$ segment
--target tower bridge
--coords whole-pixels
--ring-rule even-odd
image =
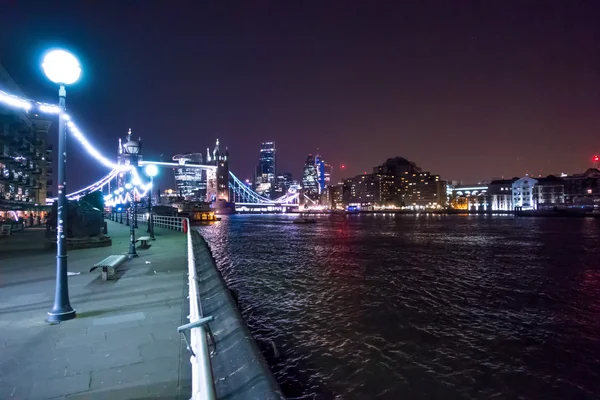
[[[213,203],[223,202],[238,204],[249,209],[280,209],[285,210],[298,207],[300,197],[298,188],[292,188],[287,194],[275,199],[266,198],[255,192],[239,179],[229,168],[229,154],[227,148],[222,152],[218,139],[212,153],[208,152],[206,162],[202,164],[188,163],[184,160],[177,162],[167,162],[142,159],[142,147],[141,138],[137,142],[131,138],[132,133],[129,129],[126,144],[119,139],[117,159],[103,155],[99,150],[95,148],[70,115],[63,112],[57,105],[39,102],[2,91],[0,91],[0,103],[11,108],[27,113],[33,112],[45,115],[56,115],[60,113],[66,122],[67,131],[90,156],[89,161],[96,162],[110,169],[108,173],[100,179],[81,189],[68,193],[66,197],[72,200],[77,199],[89,193],[109,188],[107,197],[109,202],[116,203],[130,201],[129,193],[121,189],[125,184],[127,175],[131,175],[131,183],[135,184],[133,191],[135,198],[145,198],[152,189],[152,183],[142,174],[138,171],[138,167],[144,167],[148,165],[154,165],[160,168],[177,168],[184,164],[186,168],[197,168],[207,171],[207,189],[206,200]],[[126,150],[129,145],[136,151],[134,155]],[[56,198],[48,198],[46,204],[52,204]],[[115,182],[117,191],[112,192]]]

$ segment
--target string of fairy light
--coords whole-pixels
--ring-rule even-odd
[[[79,143],[87,152],[91,156],[102,165],[112,170],[101,179],[85,188],[67,195],[68,199],[77,199],[89,192],[101,189],[119,174],[126,172],[131,172],[133,177],[132,181],[137,196],[141,197],[145,197],[152,183],[143,183],[138,171],[130,165],[118,165],[102,155],[90,142],[69,114],[65,113],[62,116],[66,122],[68,131]],[[59,115],[60,109],[57,105],[40,102],[14,95],[0,90],[0,103],[27,113],[34,112],[47,115]],[[116,204],[128,202],[132,199],[129,193],[116,193],[107,195],[105,199],[111,203]]]
[[[131,180],[134,196],[140,198],[145,197],[151,188],[152,182],[144,183],[137,170],[130,165],[120,165],[103,156],[90,142],[69,114],[63,112],[62,116],[66,122],[68,131],[91,156],[102,165],[112,170],[107,175],[83,189],[67,194],[67,198],[75,200],[90,192],[99,190],[120,174],[131,171],[132,176]],[[27,113],[31,112],[56,116],[61,112],[58,105],[40,102],[25,98],[9,93],[0,90],[0,103]],[[244,184],[230,171],[230,175],[242,190],[248,191],[255,200],[265,203],[272,202],[287,202],[297,198],[297,194],[287,194],[275,200],[268,199],[246,188]],[[132,200],[131,193],[121,188],[105,196],[106,205],[124,204]],[[56,199],[47,199],[51,201]]]

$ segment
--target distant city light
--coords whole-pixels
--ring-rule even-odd
[[[600,159],[600,157],[597,155],[596,154],[593,158],[594,163],[595,162],[598,162]]]

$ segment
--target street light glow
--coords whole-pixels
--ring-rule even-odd
[[[75,83],[79,78],[81,74],[81,70],[79,62],[71,53],[63,50],[53,50],[46,54],[42,66],[47,77],[55,83],[63,85],[69,85]]]
[[[158,174],[158,170],[157,166],[153,164],[150,164],[146,166],[145,171],[148,176],[153,177],[157,175]]]

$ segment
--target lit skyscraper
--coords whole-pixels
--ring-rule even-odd
[[[304,168],[302,180],[302,186],[306,195],[313,200],[317,200],[319,195],[319,187],[317,167],[315,163],[315,159],[311,153],[307,158]]]
[[[323,160],[320,155],[315,155],[315,166],[317,173],[317,177],[319,188],[319,193],[322,193],[327,186],[329,185],[331,180],[332,166]]]
[[[255,183],[254,188],[257,193],[269,197],[273,195],[276,182],[276,155],[275,142],[263,142],[261,145],[260,157],[256,172],[254,183]]]
[[[207,184],[207,180],[206,171],[202,169],[185,167],[186,164],[202,164],[202,153],[193,153],[191,154],[181,154],[173,156],[173,160],[179,162],[180,166],[174,169],[174,173],[178,194],[183,196],[191,200],[205,200]]]

